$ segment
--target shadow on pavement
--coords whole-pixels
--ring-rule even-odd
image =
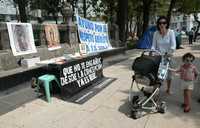
[[[47,103],[46,98],[44,94],[44,89],[41,89],[41,92],[43,93],[39,93],[39,98],[38,96],[36,91],[37,90],[30,87],[30,82],[28,82],[15,89],[8,90],[2,93],[5,93],[0,95],[0,116],[16,109],[20,107],[26,106],[25,105],[25,104],[37,99],[40,98],[40,99],[45,101]],[[117,79],[115,78],[105,77],[97,83],[94,84],[84,89],[73,96],[69,98],[65,98],[60,96],[59,92],[60,90],[54,88],[53,90],[57,90],[51,92],[51,97],[56,97],[60,99],[64,100],[68,102],[74,102],[72,103],[82,104],[88,101],[89,100],[108,86]]]
[[[32,101],[38,98],[36,94],[32,88],[30,86],[30,82],[26,82],[26,83],[18,87],[10,89],[11,90],[7,90],[3,92],[1,92],[0,101],[0,115],[2,115],[11,111],[17,108],[22,106],[22,108],[24,104]]]

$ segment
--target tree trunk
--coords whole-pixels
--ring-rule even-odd
[[[85,13],[87,13],[86,0],[83,0],[83,7],[84,17],[85,19],[87,14]]]
[[[20,17],[20,21],[23,22],[27,22],[26,8],[26,3],[22,0],[18,0],[19,13]]]
[[[194,14],[194,18],[195,20],[198,24],[198,25],[195,31],[194,37],[194,41],[195,43],[198,35],[198,33],[200,26],[200,22],[198,18],[197,14]]]
[[[170,23],[171,18],[171,14],[174,7],[176,3],[176,0],[171,0],[170,5],[168,10],[167,17],[167,18]]]
[[[150,11],[150,7],[153,1],[154,0],[143,0],[143,27],[142,34],[145,32],[148,27],[149,23],[149,17]]]
[[[110,20],[111,24],[115,21],[113,21],[113,8],[112,3],[109,4],[110,12],[110,17],[109,22]]]
[[[72,14],[72,21],[75,21],[75,17],[74,19],[75,16],[75,12],[74,14],[75,10],[78,0],[72,0],[74,1],[66,0],[71,4],[73,13]]]
[[[118,13],[117,23],[119,27],[119,38],[122,43],[121,42],[120,46],[125,46],[126,36],[126,29],[127,29],[126,27],[128,19],[128,0],[118,0],[118,10],[119,8]]]
[[[125,39],[126,41],[129,36],[128,27],[128,21],[126,24],[126,27],[125,31],[126,29],[125,34]]]
[[[143,12],[143,27],[142,34],[145,32],[148,27],[149,19],[149,5],[148,5],[144,2],[144,3]],[[143,0],[143,1],[146,1],[144,0]]]
[[[129,23],[129,32],[132,33],[133,32],[132,29],[132,23],[133,25],[132,21],[133,23],[132,17],[129,21],[130,25]]]
[[[133,33],[136,33],[137,23],[137,21],[134,26]]]
[[[138,38],[140,38],[142,35],[142,25],[141,12],[137,12],[137,19],[136,23],[137,33]]]
[[[57,16],[54,16],[54,18],[56,22],[57,25],[58,23],[58,22],[57,18],[58,20]]]
[[[200,28],[200,23],[198,23],[197,29],[196,29],[194,37],[194,41],[195,43],[198,35],[198,32]]]

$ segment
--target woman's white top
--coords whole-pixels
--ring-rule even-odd
[[[162,53],[173,53],[175,51],[176,47],[176,43],[175,34],[173,30],[168,29],[167,33],[164,36],[159,33],[161,32],[157,31],[155,32],[153,37],[153,41],[151,49],[156,50],[157,50]]]

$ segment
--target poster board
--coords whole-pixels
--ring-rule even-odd
[[[108,25],[106,23],[100,22],[91,21],[81,17],[77,14],[76,15],[77,23],[79,35],[80,42],[86,44],[87,52],[89,53],[96,52],[112,48],[109,41],[108,29]]]
[[[7,25],[9,35],[10,43],[11,48],[14,56],[22,55],[26,54],[35,53],[37,52],[36,47],[34,42],[32,26],[30,23],[12,23],[8,22]]]
[[[45,27],[45,33],[47,41],[48,50],[54,50],[59,49],[61,48],[59,36],[59,32],[57,26],[58,25],[52,24],[46,24]]]

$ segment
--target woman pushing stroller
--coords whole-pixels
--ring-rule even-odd
[[[169,29],[169,23],[168,19],[164,16],[161,16],[157,21],[157,31],[154,33],[152,47],[151,49],[156,50],[157,50],[161,53],[163,54],[167,53],[170,57],[172,57],[174,52],[176,48],[176,44],[175,35],[173,30]],[[171,79],[172,79],[171,75],[171,71],[168,71],[167,80],[166,79],[167,83],[167,87],[166,91],[169,95],[171,93],[170,91],[171,83]],[[171,61],[173,60],[170,60],[170,67],[172,67]]]

